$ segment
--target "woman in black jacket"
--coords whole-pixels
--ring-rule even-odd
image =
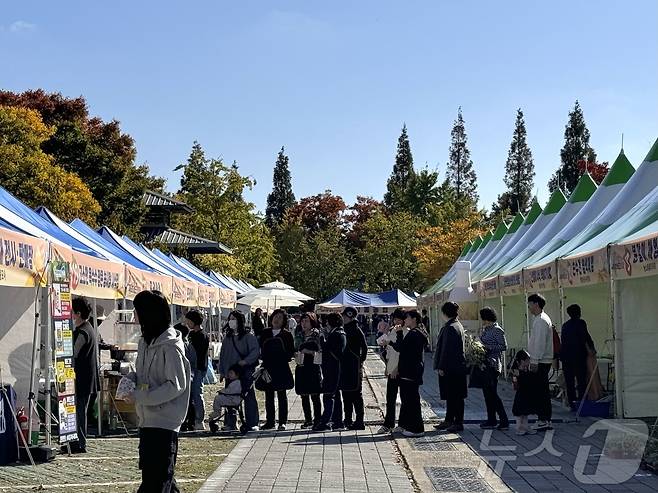
[[[346,347],[346,337],[342,327],[342,317],[335,312],[326,316],[327,328],[322,345],[322,372],[323,376],[322,387],[324,411],[320,422],[313,427],[313,431],[328,431],[330,422],[333,429],[343,428],[343,411],[339,387],[341,378],[341,364]]]
[[[270,317],[270,327],[264,330],[261,337],[261,355],[263,366],[271,376],[271,382],[265,386],[266,423],[260,429],[265,430],[273,429],[275,425],[275,410],[274,395],[276,391],[278,402],[279,424],[278,430],[286,430],[288,414],[287,390],[294,388],[294,382],[289,363],[294,356],[294,338],[287,328],[288,324],[288,316],[284,309],[276,309]]]
[[[295,391],[301,397],[305,421],[300,428],[309,428],[320,423],[321,417],[321,402],[320,395],[322,390],[321,351],[321,336],[317,319],[314,313],[304,313],[300,319],[303,337],[303,342],[299,345],[298,362],[295,372]],[[314,407],[311,411],[311,402]]]
[[[440,396],[442,400],[446,400],[446,418],[440,425],[435,425],[436,429],[449,431],[453,433],[463,431],[464,407],[464,401],[467,395],[466,366],[464,351],[464,329],[458,318],[459,307],[457,303],[447,301],[442,307],[442,313],[448,320],[445,325],[441,328],[434,357],[434,369],[438,371]]]
[[[421,408],[419,389],[423,382],[424,362],[424,350],[429,341],[421,320],[421,316],[415,309],[406,313],[405,325],[409,330],[405,337],[402,327],[398,327],[396,340],[392,344],[393,348],[399,352],[399,360],[398,369],[401,404],[399,423],[400,427],[404,429],[403,435],[407,437],[418,437],[424,435],[424,427]]]

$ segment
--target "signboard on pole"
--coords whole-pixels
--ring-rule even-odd
[[[55,336],[55,368],[59,426],[59,444],[78,440],[77,429],[75,393],[75,373],[73,361],[73,346],[72,307],[70,263],[61,261],[52,261],[51,309],[53,325],[52,329]]]

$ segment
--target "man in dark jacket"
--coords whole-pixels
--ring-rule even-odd
[[[347,343],[346,349],[343,355],[341,373],[341,387],[344,404],[345,418],[345,424],[348,429],[359,430],[365,430],[364,417],[364,405],[362,393],[363,365],[367,356],[367,345],[365,337],[356,320],[357,310],[352,307],[347,307],[342,312],[344,329]],[[352,409],[355,414],[355,419],[352,423]]]
[[[560,359],[563,364],[563,371],[570,405],[574,402],[585,398],[587,386],[587,363],[589,352],[595,353],[594,343],[588,331],[587,324],[581,317],[581,307],[574,303],[565,309],[571,318],[563,324],[561,331],[561,338]],[[576,393],[576,382],[578,392]]]
[[[342,406],[340,393],[341,365],[346,346],[346,337],[342,327],[341,317],[336,313],[331,313],[326,317],[328,328],[322,343],[322,372],[323,376],[322,387],[324,411],[320,422],[313,427],[313,431],[325,431],[329,429],[330,422],[334,430],[343,428]]]
[[[88,321],[91,313],[91,307],[87,299],[82,297],[75,297],[72,302],[72,308],[74,329],[73,334],[75,380],[76,410],[78,433],[78,443],[72,447],[72,451],[86,453],[87,419],[88,409],[91,403],[91,395],[97,392],[100,388],[97,354],[97,338],[95,330]]]
[[[195,430],[204,430],[205,405],[203,397],[203,381],[208,368],[208,360],[209,338],[202,326],[203,320],[202,314],[197,310],[189,310],[185,315],[185,323],[189,329],[188,339],[193,347],[196,355],[196,370],[192,376],[191,393],[191,398],[193,402],[195,411]]]

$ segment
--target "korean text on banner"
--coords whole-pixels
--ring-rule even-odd
[[[45,266],[47,261],[48,243],[44,240],[9,230],[0,228],[0,285],[15,287],[34,287],[40,278],[45,280]]]
[[[222,307],[227,307],[234,308],[236,303],[237,296],[235,291],[226,289],[220,289],[220,303]]]
[[[203,307],[208,307],[209,305],[209,290],[212,289],[208,286],[203,285],[199,284],[198,287],[198,306]]]
[[[550,263],[534,268],[528,268],[523,270],[523,276],[526,290],[530,292],[540,292],[555,289],[557,286],[557,275],[555,262],[550,262]]]
[[[655,275],[658,275],[658,234],[631,242],[615,245],[611,247],[612,263],[612,272],[615,279],[625,279]]]
[[[54,259],[68,262],[70,266],[70,281],[72,293],[99,299],[117,299],[122,298],[125,284],[125,270],[123,264],[97,258],[73,250],[68,247],[52,244]]]
[[[490,279],[485,280],[480,282],[480,291],[485,298],[491,298],[499,296],[498,287],[498,276]]]
[[[194,307],[198,306],[197,293],[197,284],[193,282],[174,277],[173,280],[173,303],[177,305],[190,307]]]
[[[130,266],[126,266],[126,298],[130,300],[134,299],[135,295],[144,290],[156,290],[160,291],[164,294],[168,301],[172,302],[172,284],[171,277],[141,270]]]
[[[608,282],[610,278],[608,271],[608,260],[606,248],[600,250],[582,255],[561,259],[558,261],[560,282],[565,287],[576,286]]]
[[[523,293],[524,288],[523,285],[523,279],[522,272],[518,272],[518,273],[506,276],[499,276],[499,282],[501,294],[505,296],[517,295]]]

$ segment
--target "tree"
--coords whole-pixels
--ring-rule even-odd
[[[451,133],[451,143],[449,151],[449,160],[447,164],[447,178],[450,185],[454,190],[457,200],[461,200],[466,199],[475,206],[478,200],[477,185],[477,179],[467,144],[467,137],[461,107],[459,107],[457,118],[454,123]]]
[[[363,247],[363,242],[362,237],[365,224],[373,215],[384,211],[384,207],[382,203],[370,197],[357,196],[356,202],[348,208],[347,212],[344,216],[348,230],[347,235],[348,243],[352,249],[359,249]]]
[[[214,268],[227,274],[258,283],[269,281],[273,278],[277,267],[277,259],[273,238],[263,219],[255,214],[255,205],[244,200],[243,193],[245,188],[250,188],[254,185],[251,179],[240,174],[236,164],[226,166],[221,159],[208,159],[199,143],[195,142],[188,161],[175,169],[183,171],[178,197],[190,205],[196,211],[192,214],[176,218],[176,224],[199,235],[222,243],[230,247],[234,252],[232,256],[222,255],[205,255],[198,258],[199,264],[205,268]]]
[[[345,224],[344,213],[346,209],[346,205],[342,197],[333,195],[329,189],[322,194],[302,198],[298,203],[288,210],[287,216],[292,220],[297,220],[308,232],[317,232],[332,227],[343,229]]]
[[[561,165],[559,169],[553,176],[549,182],[549,190],[552,192],[559,187],[568,194],[574,190],[582,173],[579,169],[578,165],[579,161],[584,160],[591,162],[596,162],[596,153],[589,144],[590,134],[585,121],[583,112],[578,100],[576,100],[573,110],[569,114],[569,119],[564,131],[565,142],[563,147],[560,152],[561,160]]]
[[[498,210],[509,210],[514,215],[519,211],[525,213],[530,204],[533,186],[533,180],[535,173],[533,160],[531,151],[527,144],[525,122],[522,110],[518,108],[516,118],[515,127],[505,167],[505,175],[504,180],[507,190],[498,197]]]
[[[296,203],[291,182],[291,175],[288,167],[289,159],[284,153],[284,147],[282,147],[278,155],[273,174],[273,187],[272,192],[267,196],[266,219],[267,225],[271,228],[279,224],[283,219],[287,211]]]
[[[98,223],[110,226],[120,233],[137,237],[146,212],[143,197],[145,189],[161,191],[164,185],[164,180],[150,176],[148,167],[135,165],[136,149],[133,138],[122,132],[118,121],[104,122],[99,118],[90,117],[85,99],[81,97],[73,99],[67,98],[58,93],[47,93],[41,89],[18,94],[0,90],[0,104],[17,107],[29,108],[39,112],[46,124],[54,127],[54,131],[48,139],[43,142],[42,149],[53,157],[55,163],[67,171],[76,173],[89,188],[102,209],[98,217]]]
[[[609,162],[604,162],[600,163],[582,160],[578,162],[578,166],[579,172],[581,176],[586,172],[588,172],[597,185],[600,185],[606,177],[609,170]]]
[[[418,270],[417,261],[412,253],[418,244],[417,233],[425,224],[417,218],[406,212],[390,214],[376,213],[365,223],[362,238],[364,246],[357,254],[357,266],[356,270],[364,276],[364,289],[373,292],[398,288],[409,291],[417,287],[417,274]]]
[[[421,229],[418,233],[418,244],[413,253],[418,263],[419,276],[421,279],[419,288],[424,289],[443,276],[454,263],[465,243],[485,231],[482,214],[478,212],[470,212],[467,216],[454,221],[449,224],[440,226],[432,226]]]
[[[94,225],[100,209],[99,204],[93,197],[90,191],[76,174],[68,172],[55,165],[52,158],[42,150],[42,146],[53,134],[55,128],[45,125],[37,111],[25,108],[0,106],[0,184],[19,199],[34,208],[43,205],[66,221],[79,218]]]
[[[414,175],[413,160],[406,125],[405,123],[398,139],[397,150],[395,161],[392,173],[387,183],[387,191],[384,197],[384,203],[393,212],[406,210],[406,201],[411,181]]]
[[[408,212],[422,220],[428,222],[433,222],[436,208],[442,202],[441,189],[438,185],[439,174],[438,171],[432,171],[427,168],[423,168],[420,172],[414,174],[411,178],[409,187],[407,191],[406,203]]]

